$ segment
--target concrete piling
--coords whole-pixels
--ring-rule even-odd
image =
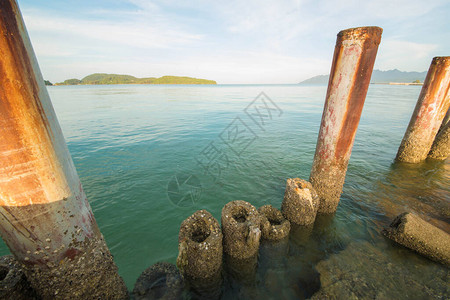
[[[417,163],[426,159],[436,135],[447,112],[450,106],[450,57],[434,57],[430,66],[414,111],[397,153],[396,160],[409,163]]]
[[[290,222],[286,219],[284,217],[280,211],[271,205],[265,205],[257,209],[261,217],[261,222],[262,240],[273,241],[273,242],[282,240],[288,238],[290,230]]]
[[[222,229],[224,236],[224,249],[228,273],[232,278],[246,285],[253,285],[256,273],[257,259],[261,235],[260,224],[261,226],[261,218],[255,207],[249,203],[241,200],[237,200],[228,203],[223,207],[221,217]]]
[[[223,235],[219,224],[215,218],[206,210],[201,210],[196,212],[184,221],[181,224],[179,235],[179,254],[177,260],[177,265],[184,277],[190,285],[197,298],[207,298],[212,299],[220,297],[222,278],[221,273],[222,269],[223,251]]]
[[[133,290],[133,295],[135,300],[157,299],[174,300],[183,299],[182,295],[183,293],[184,285],[182,277],[175,265],[165,262],[158,262],[147,269],[141,274],[137,280]]]
[[[419,253],[433,260],[441,263],[450,267],[450,235],[444,231],[425,221],[416,215],[411,213],[403,213],[396,217],[392,222],[389,227],[383,230],[383,234],[387,237],[402,245]]]
[[[99,230],[73,164],[51,103],[17,4],[15,0],[3,0],[0,7],[0,192],[0,231],[3,239],[23,269],[32,286],[41,297],[47,299],[122,299],[127,297],[126,285],[119,276],[111,255]]]
[[[249,203],[241,200],[237,200],[228,203],[223,207],[221,217],[222,229],[224,236],[224,251],[231,256],[244,259],[256,255],[258,252],[261,234],[260,226],[261,222],[261,218],[255,207]]]
[[[288,178],[287,180],[285,193],[281,208],[284,217],[292,223],[298,225],[307,226],[314,223],[320,203],[319,197],[312,184],[304,180],[297,178],[292,179]]]
[[[345,178],[347,167],[368,88],[379,43],[381,39],[382,29],[378,27],[360,27],[341,31],[338,35],[332,65],[325,104],[310,178],[311,183],[319,195],[320,203],[318,212],[325,213],[332,213],[337,209]]]
[[[261,233],[262,231],[259,253],[259,269],[266,270],[270,268],[282,268],[284,259],[286,258],[289,248],[289,235],[291,226],[289,221],[285,219],[282,213],[271,205],[265,205],[257,209],[261,217]]]

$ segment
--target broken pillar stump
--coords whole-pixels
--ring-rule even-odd
[[[260,228],[261,222],[261,218],[255,207],[249,203],[241,200],[238,200],[227,203],[223,208],[221,217],[222,229],[224,236],[224,251],[226,255],[227,269],[230,276],[244,284],[249,285],[253,284],[256,273],[257,259],[260,244],[261,232]]]
[[[287,180],[285,193],[281,208],[284,217],[292,223],[298,225],[306,226],[314,223],[320,204],[320,200],[318,195],[312,185],[312,184],[304,180],[297,178],[288,178]]]
[[[265,205],[257,209],[261,217],[261,229],[262,233],[259,254],[259,269],[266,270],[270,268],[283,268],[283,262],[288,253],[289,247],[290,222],[286,219],[284,217],[280,211],[271,205]]]
[[[139,277],[136,282],[133,291],[133,295],[135,300],[154,299],[176,300],[181,298],[184,287],[183,279],[179,271],[175,265],[165,262],[158,262],[145,270]]]
[[[179,252],[177,260],[177,265],[186,280],[190,285],[191,288],[198,298],[216,298],[220,297],[222,278],[221,273],[222,269],[223,251],[223,237],[220,225],[216,219],[206,210],[199,210],[182,222],[179,234]]]
[[[388,228],[384,229],[382,232],[385,236],[406,247],[420,254],[450,267],[450,235],[438,228],[425,221],[416,215],[411,213],[403,213],[395,218]]]

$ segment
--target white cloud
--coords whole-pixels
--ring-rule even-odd
[[[40,6],[24,7],[24,18],[44,74],[57,81],[76,76],[83,76],[93,72],[127,73],[138,76],[183,75],[211,78],[223,83],[268,83],[297,82],[308,77],[329,72],[336,35],[340,30],[356,26],[375,25],[382,27],[384,31],[375,68],[423,71],[427,69],[433,55],[449,55],[435,51],[449,49],[449,33],[441,26],[443,19],[435,23],[439,12],[449,8],[444,0],[430,0],[426,2],[415,0],[374,0],[370,1],[348,0],[290,0],[270,1],[266,0],[228,1],[193,0],[189,1],[169,0],[162,2],[146,0],[123,0],[113,2],[120,5],[120,9],[98,5],[91,9],[82,8],[85,0],[80,0],[80,10],[72,12],[53,10],[45,10]],[[435,31],[427,30],[434,27]]]
[[[435,51],[439,46],[436,44],[423,44],[392,39],[385,39],[380,45],[377,60],[376,67],[380,69],[385,70],[396,68],[405,71],[422,71],[427,70]]]
[[[57,41],[67,42],[72,39],[87,46],[95,40],[94,44],[101,44],[105,47],[115,46],[120,45],[128,47],[134,47],[150,49],[153,48],[167,48],[195,42],[202,39],[202,34],[191,33],[163,24],[159,24],[146,19],[137,19],[119,22],[114,22],[114,20],[88,20],[50,16],[43,15],[39,12],[30,12],[24,15],[27,28],[37,35],[43,35],[47,37],[47,43],[53,35]],[[35,43],[40,43],[40,39],[36,39]]]

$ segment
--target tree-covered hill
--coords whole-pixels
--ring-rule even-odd
[[[216,84],[216,82],[212,80],[200,79],[188,77],[172,76],[165,76],[158,78],[151,77],[145,78],[137,78],[133,76],[129,75],[110,74],[102,73],[95,73],[90,75],[89,75],[80,80],[76,79],[69,79],[54,85],[98,85],[121,84]]]

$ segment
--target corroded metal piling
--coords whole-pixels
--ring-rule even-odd
[[[429,153],[427,157],[431,159],[441,160],[445,160],[446,158],[450,156],[450,108],[443,120],[440,128],[435,138]]]
[[[343,30],[338,34],[329,81],[326,99],[313,164],[310,176],[310,181],[320,197],[319,213],[332,213],[337,209],[354,140],[368,88],[379,43],[381,39],[382,29],[378,27],[362,27]]]
[[[396,160],[403,162],[413,163],[417,163],[426,159],[436,135],[439,129],[447,111],[450,106],[450,57],[434,57],[430,66],[414,111],[398,151]]]
[[[439,132],[436,137],[434,141],[430,151],[428,154],[428,158],[432,159],[445,160],[450,154],[450,123],[447,123]]]
[[[99,230],[73,164],[51,103],[17,4],[14,0],[2,0],[0,8],[0,203],[0,230],[2,237],[17,260],[22,264],[27,277],[35,290],[42,298],[87,299],[98,298],[121,299],[127,297],[127,291],[123,281],[119,276],[111,255]]]

